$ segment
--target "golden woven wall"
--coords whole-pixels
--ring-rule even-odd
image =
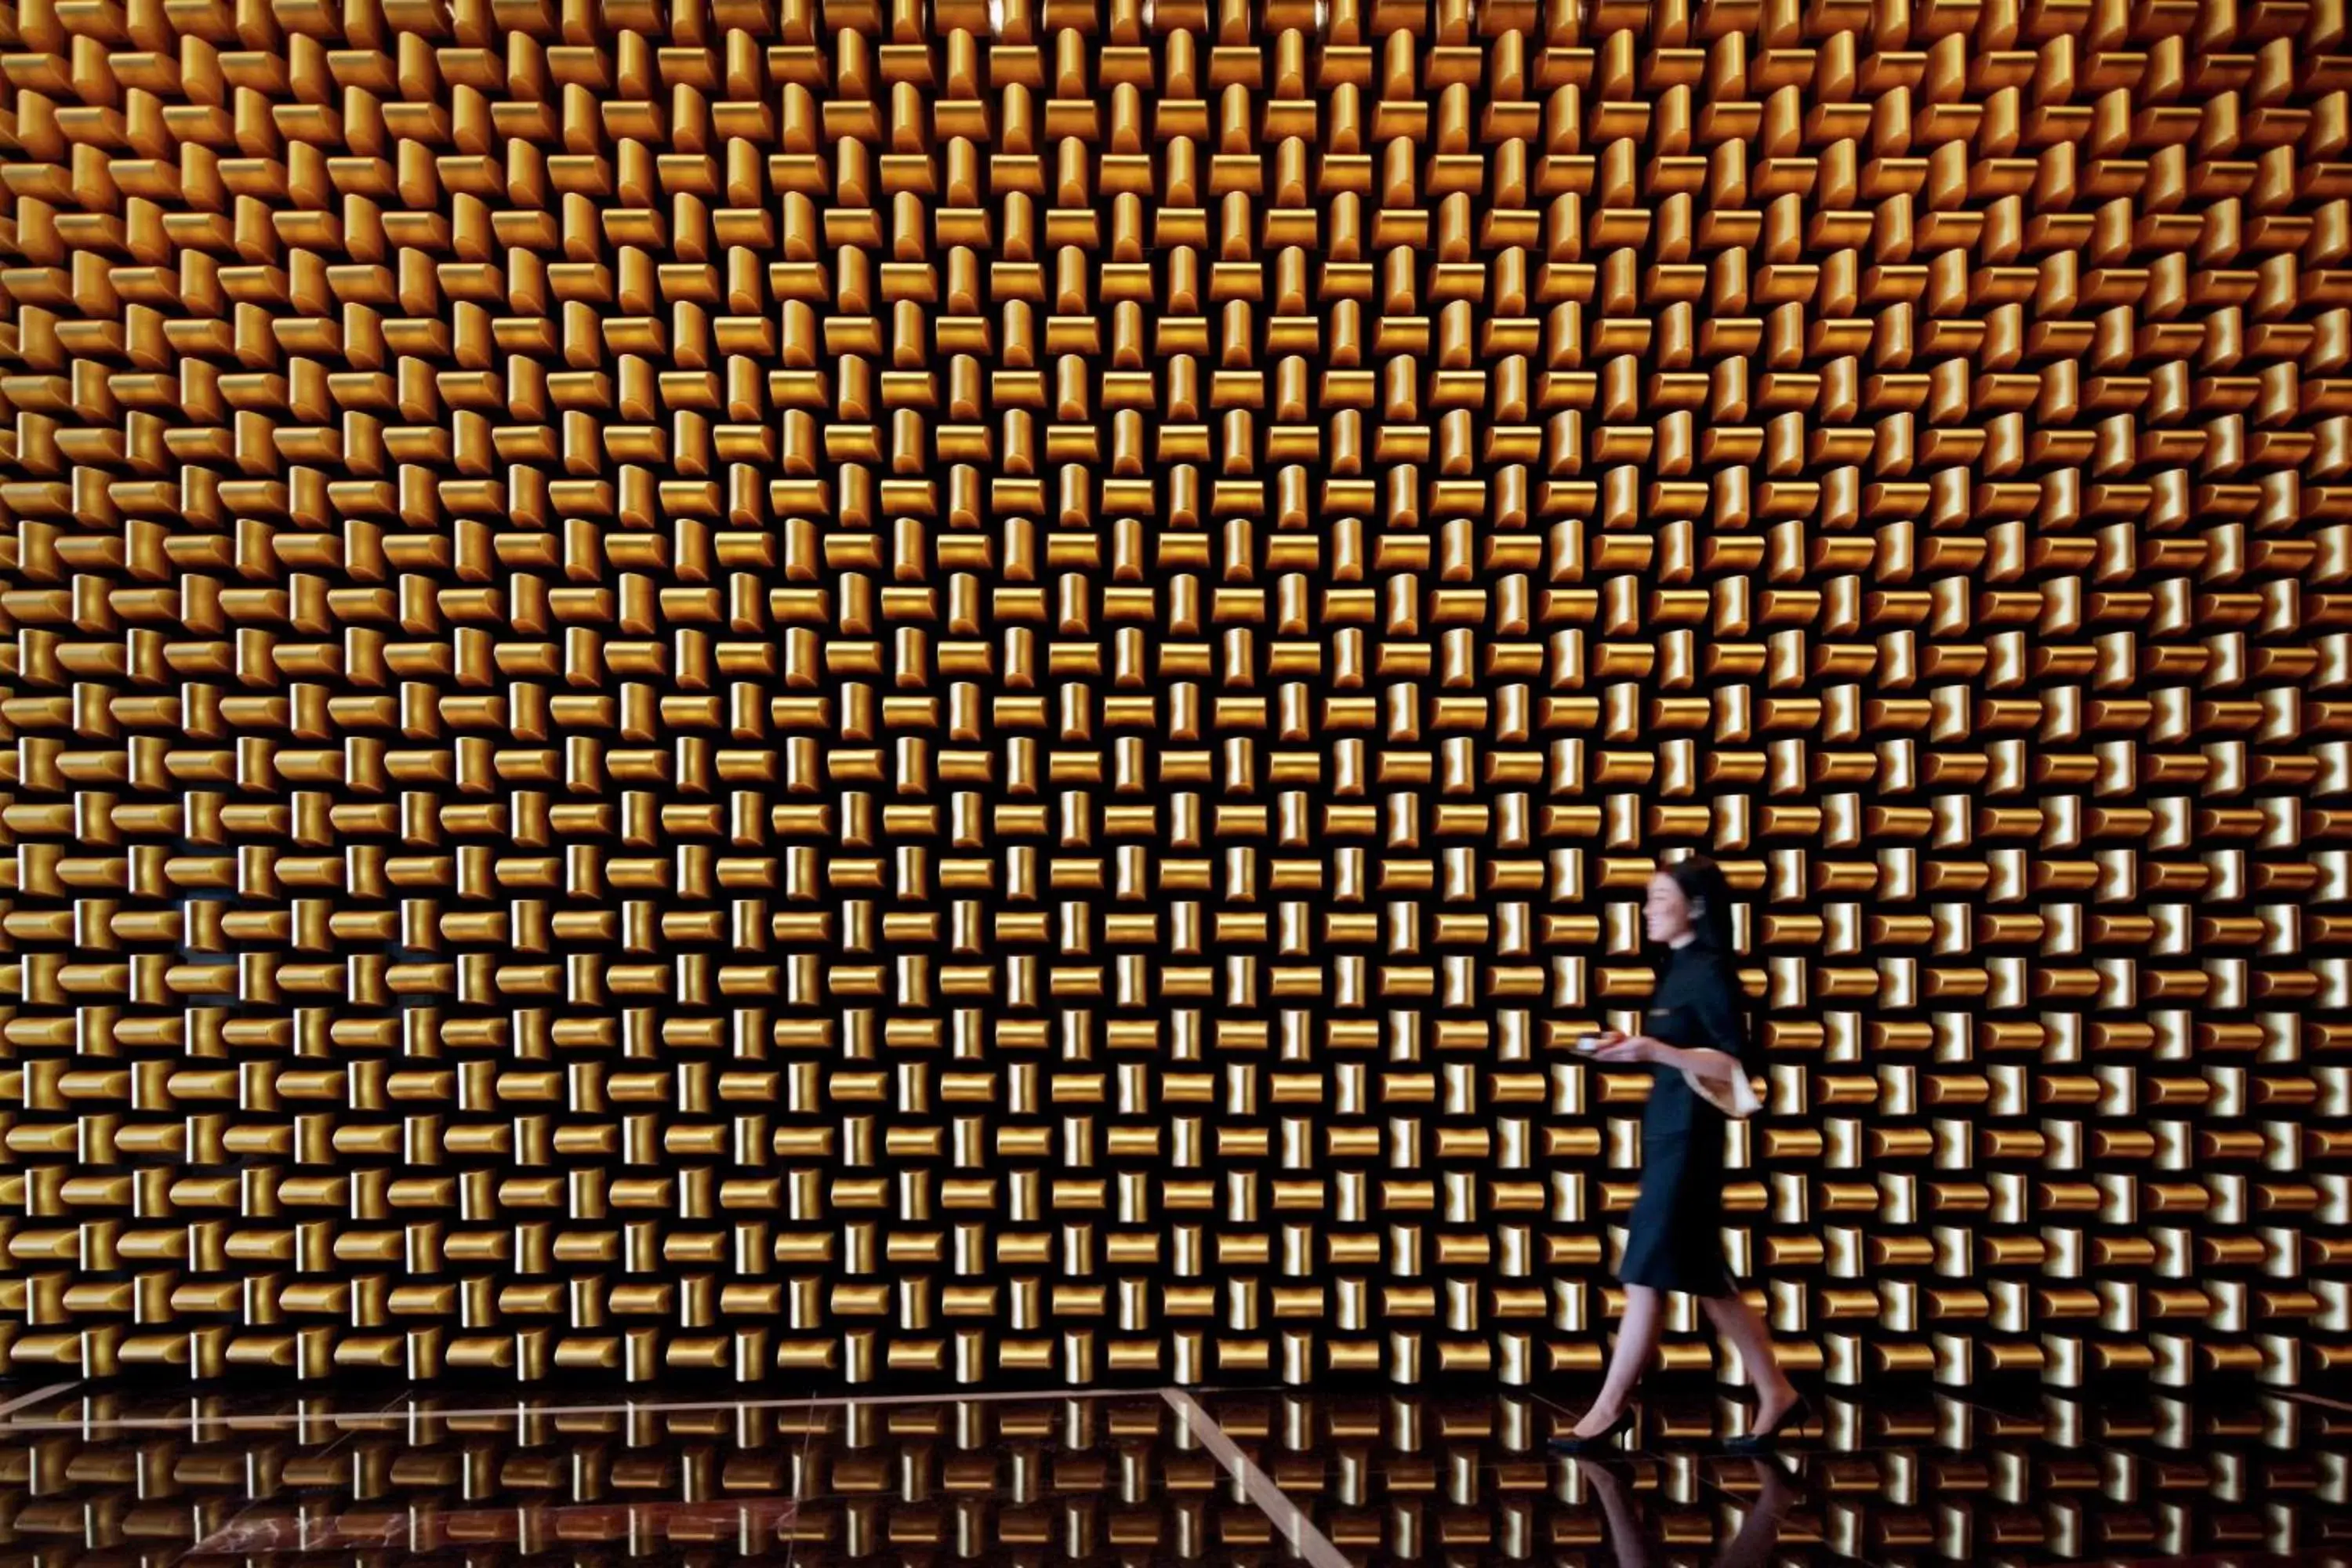
[[[1350,0],[22,0],[0,12],[6,108],[0,547],[6,616],[0,1316],[13,1371],[730,1370],[745,1378],[1273,1378],[1486,1372],[1516,1384],[1599,1363],[1643,1080],[1571,1060],[1572,1034],[1641,1005],[1641,888],[1659,857],[1705,847],[1748,889],[1748,972],[1777,1053],[1770,1112],[1736,1140],[1731,1247],[1794,1353],[1849,1383],[1881,1373],[2308,1376],[2352,1359],[2352,979],[2345,916],[2352,491],[2352,70],[2343,0],[1358,5]],[[1680,1315],[1672,1360],[1710,1353]]]

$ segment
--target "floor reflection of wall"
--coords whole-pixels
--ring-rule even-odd
[[[1290,1546],[1155,1394],[1105,1399],[695,1409],[541,1407],[464,1415],[450,1398],[357,1408],[140,1405],[105,1399],[26,1410],[0,1426],[0,1568],[261,1564],[718,1562],[1276,1564]],[[1356,1563],[1541,1563],[1632,1568],[1853,1562],[1904,1567],[1944,1562],[2028,1564],[2223,1553],[2352,1554],[2352,1412],[2280,1397],[2239,1404],[2065,1400],[2006,1409],[1925,1395],[1832,1404],[1824,1443],[1770,1460],[1723,1458],[1670,1435],[1713,1414],[1704,1390],[1656,1405],[1643,1448],[1606,1466],[1549,1458],[1542,1443],[1566,1414],[1545,1399],[1199,1395],[1216,1426]]]

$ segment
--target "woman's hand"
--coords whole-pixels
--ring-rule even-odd
[[[1648,1036],[1621,1037],[1594,1052],[1595,1059],[1614,1063],[1664,1063],[1674,1048]]]

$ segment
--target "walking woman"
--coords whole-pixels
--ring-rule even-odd
[[[1644,1111],[1641,1184],[1619,1273],[1625,1297],[1623,1316],[1603,1387],[1585,1415],[1551,1447],[1569,1454],[1596,1452],[1634,1425],[1628,1401],[1660,1343],[1663,1291],[1696,1294],[1718,1333],[1737,1348],[1759,1394],[1748,1435],[1727,1445],[1737,1451],[1758,1451],[1791,1430],[1809,1412],[1776,1358],[1766,1323],[1737,1289],[1728,1273],[1721,1242],[1726,1116],[1714,1101],[1729,1102],[1762,1068],[1759,1046],[1743,1022],[1745,1009],[1735,968],[1729,886],[1714,861],[1694,857],[1653,877],[1644,907],[1646,934],[1665,954],[1643,1035],[1605,1034],[1595,1058],[1603,1062],[1649,1065],[1656,1075]]]

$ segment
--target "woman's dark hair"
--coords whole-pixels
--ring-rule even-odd
[[[1752,1050],[1766,1039],[1763,1019],[1740,989],[1737,978],[1738,960],[1732,911],[1732,892],[1727,878],[1718,863],[1704,856],[1693,856],[1663,869],[1690,902],[1695,939],[1692,946],[1721,966],[1731,990],[1732,1005]],[[1671,956],[1672,949],[1656,949],[1661,974]]]
[[[1729,962],[1737,959],[1730,886],[1718,863],[1703,856],[1685,858],[1664,870],[1689,902],[1697,942]]]

